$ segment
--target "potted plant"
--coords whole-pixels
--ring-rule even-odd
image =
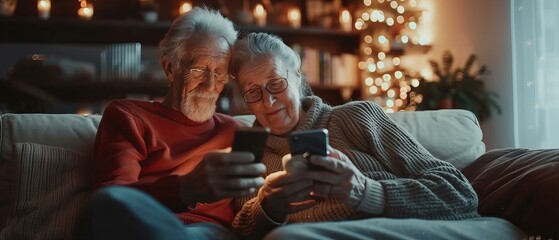
[[[159,5],[156,0],[142,0],[144,1],[140,1],[140,12],[142,16],[146,22],[156,22],[158,19],[158,11]]]
[[[475,114],[480,122],[482,122],[490,117],[495,109],[501,115],[501,109],[495,100],[499,95],[486,89],[481,77],[488,70],[486,65],[482,65],[475,71],[472,69],[477,59],[476,55],[471,54],[468,58],[463,68],[458,68],[452,69],[454,59],[452,55],[449,51],[445,51],[442,58],[442,67],[436,62],[432,60],[429,61],[435,75],[436,79],[429,81],[420,75],[418,78],[419,82],[418,86],[412,88],[412,94],[409,94],[408,105],[415,106],[416,110],[429,110],[453,108],[469,110]]]

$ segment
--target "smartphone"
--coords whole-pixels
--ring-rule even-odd
[[[310,130],[291,132],[289,140],[290,150],[292,155],[300,154],[317,155],[326,156],[329,154],[328,149],[328,129],[314,129]]]
[[[269,129],[265,128],[247,127],[238,127],[235,133],[233,142],[232,147],[232,151],[243,151],[250,152],[254,154],[255,158],[254,162],[260,162],[262,158],[265,146],[269,133]]]

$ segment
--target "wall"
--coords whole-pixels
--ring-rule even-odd
[[[416,65],[428,68],[427,60],[432,59],[440,62],[443,51],[448,50],[453,52],[455,63],[462,67],[470,53],[477,54],[479,62],[488,66],[490,73],[483,77],[487,88],[499,94],[498,103],[503,111],[501,115],[495,115],[482,124],[484,139],[488,150],[497,148],[510,147],[514,146],[513,104],[512,54],[510,9],[511,5],[510,0],[423,0],[426,8],[430,9],[432,29],[433,34],[431,43],[433,47],[424,57],[420,58]]]

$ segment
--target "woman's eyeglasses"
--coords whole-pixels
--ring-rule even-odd
[[[286,78],[278,78],[270,81],[266,84],[263,86],[259,88],[253,88],[248,90],[243,93],[243,98],[246,103],[253,103],[261,100],[263,95],[263,90],[261,89],[264,89],[271,94],[277,94],[282,92],[286,90],[288,86],[288,83]]]

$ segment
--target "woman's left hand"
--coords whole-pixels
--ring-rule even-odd
[[[310,157],[310,162],[312,165],[322,167],[322,169],[308,172],[306,177],[315,180],[313,188],[313,195],[321,197],[332,197],[338,199],[349,207],[357,207],[364,195],[366,178],[349,159],[345,154],[329,146],[329,156],[322,156],[314,155]]]

